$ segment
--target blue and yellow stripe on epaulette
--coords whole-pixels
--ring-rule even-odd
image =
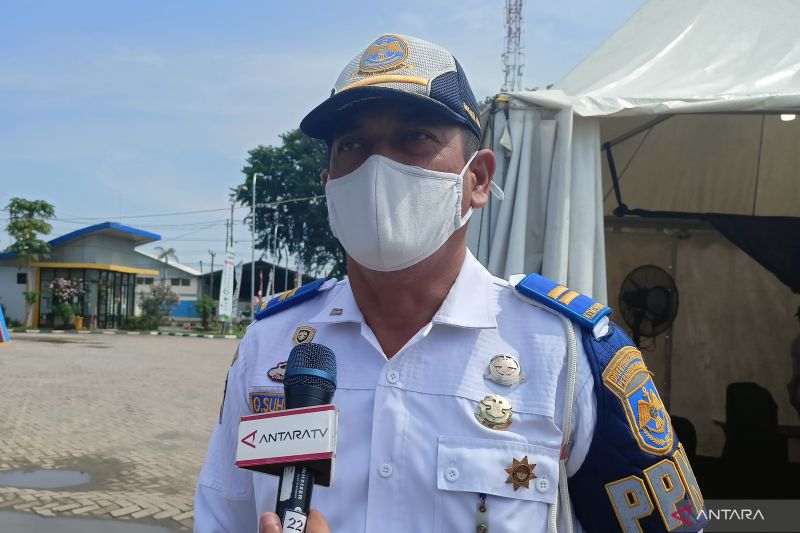
[[[321,288],[330,280],[325,279],[321,279],[286,292],[272,298],[267,302],[262,303],[259,307],[255,315],[255,320],[260,320],[268,316],[275,314],[309,299],[315,296],[325,289]]]
[[[600,322],[602,318],[612,313],[611,308],[597,302],[591,298],[548,279],[536,273],[527,276],[514,287],[521,294],[538,302],[576,321],[584,327],[592,329]]]

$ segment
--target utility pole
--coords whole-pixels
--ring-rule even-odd
[[[213,300],[214,296],[214,259],[216,254],[214,251],[210,250],[209,251],[211,258],[210,282],[211,283],[210,296]]]
[[[232,249],[234,244],[233,234],[234,212],[235,203],[235,199],[232,198],[231,203],[231,213],[229,221],[230,223],[230,232],[229,245],[225,246]]]
[[[256,179],[258,174],[254,173],[252,180],[252,191],[251,214],[251,289],[250,308],[251,316],[254,316],[255,302],[255,241],[256,219]]]
[[[504,72],[504,82],[501,91],[517,91],[522,89],[522,67],[524,66],[521,40],[522,36],[523,6],[523,0],[506,0],[505,5],[505,16],[504,25],[506,29],[505,44],[505,50],[502,56],[502,68]]]

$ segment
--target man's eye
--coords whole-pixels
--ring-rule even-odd
[[[345,140],[338,143],[338,152],[348,152],[356,150],[362,147],[362,142],[355,140]]]
[[[426,132],[422,131],[413,131],[406,134],[406,139],[409,141],[415,141],[415,142],[428,140],[432,137]]]

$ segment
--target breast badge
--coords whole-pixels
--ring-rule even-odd
[[[283,382],[287,364],[286,362],[279,362],[276,366],[269,369],[268,373],[268,377],[273,381],[279,382]]]
[[[526,378],[522,374],[521,366],[518,360],[515,356],[508,354],[500,354],[493,357],[490,361],[487,372],[484,377],[496,383],[506,386],[510,386],[525,382]]]
[[[529,489],[529,482],[537,477],[534,473],[534,471],[536,464],[529,464],[527,455],[520,461],[514,458],[511,466],[508,467],[504,470],[508,473],[508,477],[505,483],[512,484],[515,491],[522,487]]]
[[[294,333],[292,340],[293,345],[306,344],[311,343],[313,339],[316,332],[315,328],[306,325],[302,325],[297,327]]]
[[[640,353],[634,346],[628,346],[619,350],[605,368],[602,375],[604,384],[620,401],[625,411],[631,431],[641,449],[653,455],[664,455],[672,451],[674,438],[670,420]]]
[[[511,425],[512,407],[509,401],[501,396],[497,395],[488,395],[478,404],[478,408],[475,414],[476,419],[485,427],[496,430],[505,430]]]

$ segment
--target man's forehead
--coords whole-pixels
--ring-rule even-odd
[[[389,105],[378,105],[371,103],[359,107],[339,121],[333,136],[367,127],[372,123],[395,122],[406,125],[422,125],[434,127],[451,127],[458,130],[459,125],[425,108],[404,103],[393,103]]]

